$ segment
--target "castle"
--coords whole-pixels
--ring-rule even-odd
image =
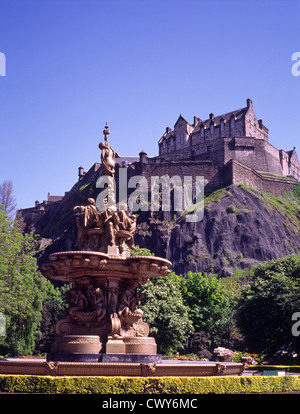
[[[212,190],[228,184],[240,184],[244,183],[257,189],[281,195],[286,190],[291,190],[296,181],[300,181],[300,165],[295,148],[289,151],[279,150],[269,143],[268,138],[269,131],[261,119],[257,119],[254,110],[252,100],[247,98],[245,107],[217,116],[210,112],[208,119],[203,120],[195,116],[193,124],[188,122],[180,115],[173,128],[168,127],[158,142],[159,153],[157,157],[148,158],[144,152],[140,153],[141,161],[145,164],[146,176],[153,170],[158,170],[154,175],[165,173],[171,175],[204,175],[207,190]]]

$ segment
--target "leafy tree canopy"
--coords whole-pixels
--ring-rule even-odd
[[[14,356],[25,353],[30,354],[33,350],[35,346],[35,342],[38,338],[40,334],[39,328],[41,319],[42,302],[45,296],[46,281],[42,275],[38,272],[37,262],[35,257],[36,251],[36,240],[32,234],[23,234],[19,228],[9,219],[6,210],[0,206],[0,311],[5,315],[6,321],[6,336],[1,338],[0,347],[0,353]]]
[[[141,308],[144,312],[144,320],[150,325],[150,334],[155,337],[158,347],[158,352],[168,355],[173,354],[184,349],[184,345],[186,340],[193,331],[192,323],[188,315],[188,308],[184,305],[180,287],[180,277],[173,273],[169,274],[171,275],[151,279],[148,283],[139,289],[144,295]]]
[[[245,337],[245,342],[251,352],[264,352],[270,355],[284,345],[295,342],[296,347],[299,347],[296,342],[296,338],[292,336],[291,329],[292,324],[291,319],[294,312],[299,312],[300,306],[300,257],[295,255],[291,255],[283,258],[263,263],[255,269],[253,281],[241,291],[237,306],[237,318],[238,324]]]

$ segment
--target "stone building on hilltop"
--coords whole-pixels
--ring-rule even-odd
[[[172,130],[168,127],[159,141],[159,157],[163,160],[175,160],[196,159],[211,160],[221,165],[226,165],[228,161],[235,160],[257,171],[267,172],[293,178],[300,181],[300,166],[295,149],[289,151],[279,150],[272,146],[268,140],[269,130],[263,125],[263,121],[256,118],[251,98],[247,100],[247,106],[243,108],[221,115],[215,116],[213,113],[209,114],[209,118],[205,120],[195,117],[192,125],[180,115]]]
[[[251,99],[247,99],[246,107],[229,112],[225,114],[216,116],[212,112],[205,121],[195,116],[193,124],[188,123],[181,114],[173,128],[168,127],[158,142],[159,153],[157,157],[148,158],[144,152],[140,153],[141,161],[145,164],[144,169],[150,174],[156,170],[155,175],[161,175],[165,173],[171,175],[204,175],[206,188],[210,191],[224,185],[245,183],[259,190],[263,190],[280,195],[286,190],[290,190],[296,182],[300,180],[300,166],[295,147],[289,151],[275,148],[269,141],[269,131],[261,119],[257,119]]]

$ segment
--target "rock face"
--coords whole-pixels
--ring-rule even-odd
[[[300,237],[299,233],[300,215],[299,209],[295,214],[289,214],[276,207],[267,197],[247,189],[231,186],[219,192],[218,197],[210,197],[205,207],[203,220],[197,223],[188,223],[183,220],[168,221],[166,217],[159,225],[146,227],[145,224],[142,231],[146,233],[148,244],[156,254],[156,249],[165,249],[166,257],[173,263],[173,267],[177,274],[183,274],[189,271],[213,272],[223,276],[231,274],[235,267],[245,268],[262,261],[269,260],[300,252]],[[144,238],[140,231],[136,243],[142,246]]]
[[[212,272],[224,276],[231,274],[235,268],[246,268],[259,262],[281,257],[294,253],[300,254],[300,202],[291,206],[282,198],[258,192],[241,186],[237,187],[232,185],[211,194],[205,201],[204,216],[201,222],[193,223],[186,222],[183,214],[173,212],[138,212],[137,229],[135,237],[135,244],[150,249],[156,256],[165,257],[173,263],[173,270],[178,274],[183,274],[189,271]],[[20,210],[19,215],[19,222],[25,231],[29,230],[40,235],[43,248],[40,253],[39,261],[42,265],[52,252],[59,251],[76,250],[77,229],[72,214],[73,207],[80,204],[89,197],[96,198],[100,190],[94,186],[100,172],[96,169],[88,174],[71,189],[60,202],[50,206],[33,224],[27,214],[25,219]]]

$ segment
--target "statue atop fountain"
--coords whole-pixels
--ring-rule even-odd
[[[103,168],[102,175],[106,175],[109,176],[114,177],[115,171],[115,163],[114,158],[120,158],[120,157],[112,148],[108,143],[108,136],[110,133],[108,125],[106,124],[103,131],[104,137],[104,143],[100,142],[98,147],[101,151],[101,163]]]

